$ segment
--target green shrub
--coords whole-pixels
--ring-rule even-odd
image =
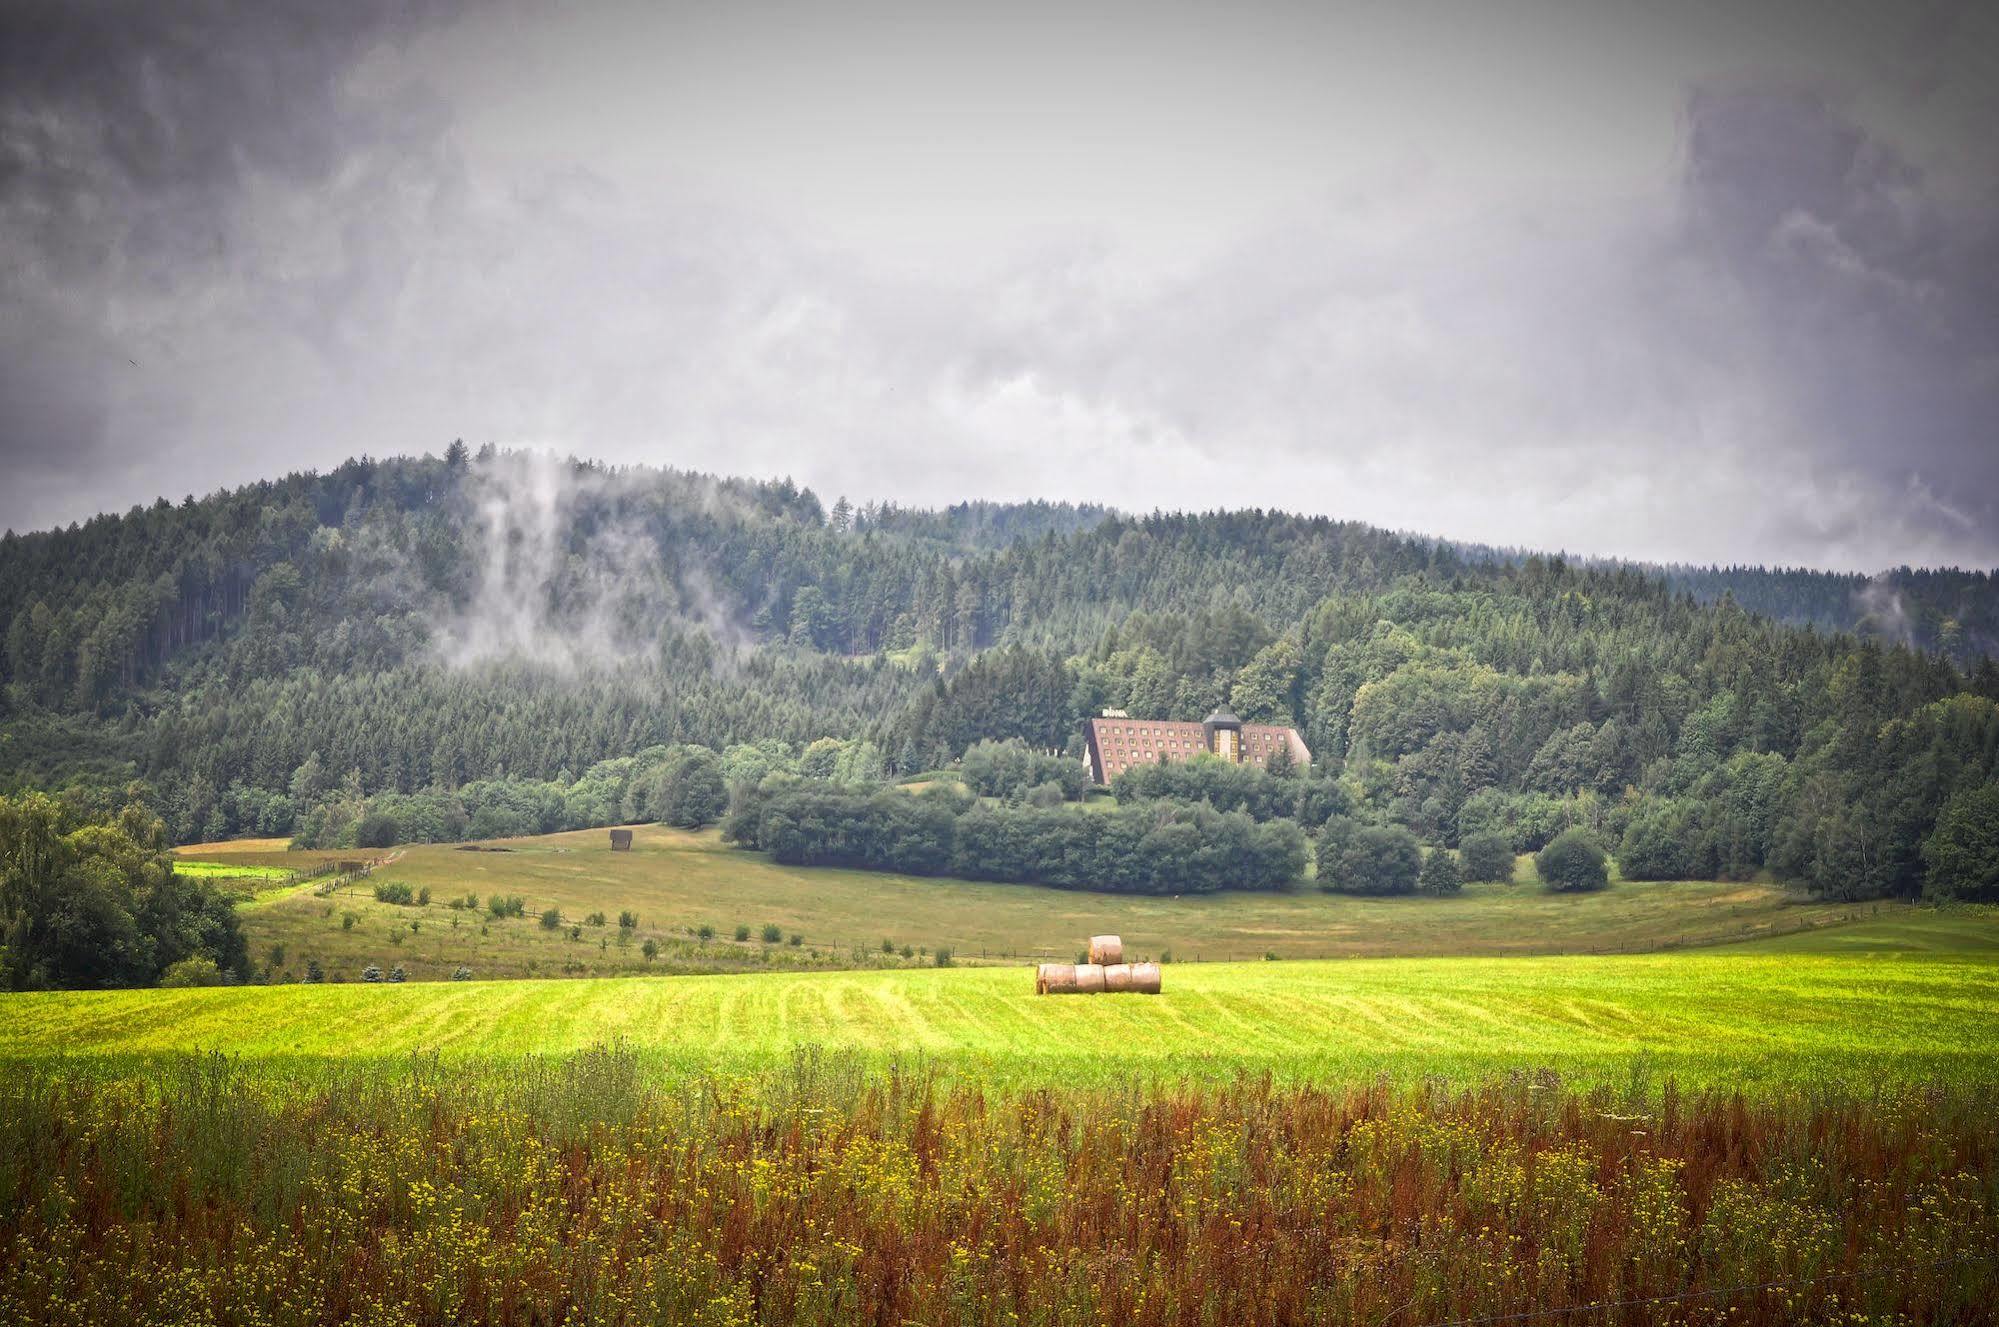
[[[1650,797],[1641,799],[1626,824],[1617,848],[1617,858],[1623,877],[1628,880],[1680,880],[1712,877],[1715,865],[1703,821],[1703,807],[1697,802]]]
[[[636,929],[639,923],[638,915],[634,911],[624,910],[619,913],[618,923],[620,928],[629,930]]]
[[[788,944],[793,947],[798,947],[802,945],[803,938],[801,933],[793,932],[788,937]]]
[[[704,942],[711,940],[716,936],[716,929],[712,924],[704,923],[697,928],[698,938]]]
[[[1461,840],[1459,857],[1464,878],[1471,881],[1511,883],[1514,875],[1516,858],[1511,842],[1503,835],[1487,832],[1467,835]]]
[[[383,881],[375,883],[372,894],[377,901],[402,906],[412,905],[414,898],[412,888],[406,882]]]
[[[747,941],[750,937],[751,933],[751,929],[748,925],[740,924],[734,929],[734,939],[739,942]]]
[[[561,928],[561,917],[560,908],[552,906],[541,913],[539,919],[540,926],[546,930],[556,930]]]
[[[518,896],[500,896],[496,895],[489,898],[488,909],[494,918],[517,917],[524,916],[525,900]]]
[[[1422,894],[1437,896],[1455,895],[1462,891],[1463,878],[1457,858],[1446,848],[1437,845],[1425,856],[1418,879],[1418,889]]]
[[[934,952],[934,966],[941,968],[947,968],[953,966],[953,956],[951,948],[940,946]]]
[[[365,815],[356,826],[355,835],[356,846],[364,848],[386,848],[394,845],[400,837],[400,828],[396,820],[385,813],[377,811]]]
[[[1051,809],[1060,806],[1065,799],[1064,791],[1061,785],[1051,780],[1034,786],[1026,792],[1025,801],[1030,806],[1042,809]]]
[[[430,905],[432,898],[430,887],[426,886],[419,889],[417,893],[416,900],[417,904],[426,907]]]
[[[380,967],[372,964],[363,969],[361,976],[364,982],[379,983],[384,979]]]
[[[205,956],[197,956],[179,960],[166,968],[158,982],[161,988],[182,988],[216,986],[222,983],[221,971],[213,959]]]
[[[1398,895],[1412,893],[1417,886],[1422,864],[1420,843],[1411,832],[1399,826],[1376,827],[1368,826],[1353,831],[1337,858],[1331,878],[1321,877],[1321,888],[1360,895]]]
[[[607,917],[603,911],[589,913],[584,922],[593,927],[604,927],[607,923]]]
[[[774,923],[766,923],[761,930],[761,941],[766,944],[777,944],[783,937],[783,932],[781,927]]]
[[[1536,869],[1546,888],[1555,892],[1582,892],[1604,889],[1608,884],[1606,855],[1587,832],[1579,828],[1572,828],[1559,835],[1535,856]]]
[[[468,967],[461,965],[453,971],[451,979],[454,981],[469,981],[473,978],[472,970]]]
[[[390,973],[388,979],[392,983],[404,983],[407,979],[407,975],[405,970],[401,965],[397,965]]]
[[[649,937],[642,943],[641,952],[648,962],[655,958],[658,952],[658,945],[655,939]]]

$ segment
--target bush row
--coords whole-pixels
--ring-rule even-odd
[[[724,827],[725,839],[767,851],[783,864],[863,868],[1143,894],[1169,894],[1290,888],[1304,877],[1308,856],[1305,834],[1288,819],[1258,824],[1246,814],[1181,803],[1149,803],[1096,814],[1028,807],[990,807],[942,794],[915,796],[896,791],[863,792],[826,783],[802,781],[743,789]]]

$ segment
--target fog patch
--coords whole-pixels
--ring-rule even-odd
[[[508,452],[481,458],[470,469],[463,488],[466,552],[475,572],[468,600],[442,623],[434,639],[441,659],[455,668],[508,660],[561,671],[638,662],[652,651],[661,622],[674,613],[677,600],[656,543],[617,499],[613,481],[601,472],[542,452]]]
[[[757,648],[757,637],[699,552],[706,541],[678,528],[687,511],[722,524],[755,516],[741,497],[706,475],[604,468],[539,451],[484,452],[471,463],[454,499],[453,519],[471,577],[440,613],[432,636],[434,657],[454,669],[505,663],[562,672],[656,666],[669,653],[682,662],[689,654],[670,649],[676,637],[697,636],[712,645],[693,654],[718,670],[732,670],[741,651]]]
[[[1881,636],[1905,647],[1915,648],[1917,644],[1915,632],[1901,593],[1893,582],[1893,573],[1883,573],[1872,578],[1853,595],[1862,615],[1857,628],[1860,633]]]

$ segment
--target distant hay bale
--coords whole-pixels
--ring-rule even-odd
[[[1146,962],[1129,965],[1130,983],[1129,990],[1135,993],[1152,994],[1160,994],[1162,987],[1161,965],[1157,963]]]
[[[1036,988],[1037,994],[1045,995],[1078,993],[1076,966],[1071,964],[1042,963],[1037,967]]]
[[[633,831],[628,828],[619,829],[615,828],[610,830],[610,838],[612,851],[628,851],[632,848],[633,836]]]
[[[1104,965],[1104,982],[1106,992],[1113,993],[1127,992],[1132,990],[1133,971],[1132,965],[1121,963]]]
[[[1080,993],[1102,993],[1105,989],[1105,970],[1102,964],[1081,964],[1074,967],[1076,991]]]
[[[1116,935],[1099,935],[1091,937],[1088,954],[1089,963],[1101,965],[1117,964],[1123,962],[1122,939]]]

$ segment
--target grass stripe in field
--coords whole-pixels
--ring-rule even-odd
[[[1587,1076],[1617,1075],[1636,1053],[1690,1083],[1754,1079],[1801,1081],[1872,1074],[1999,1080],[1999,963],[1957,958],[1670,954],[1653,956],[1376,960],[1170,966],[1164,996],[1035,997],[1027,968],[385,985],[347,985],[29,994],[0,997],[0,1060],[147,1057],[205,1047],[252,1057],[352,1058],[435,1051],[449,1058],[576,1050],[617,1038],[668,1055],[750,1065],[814,1045],[886,1055],[917,1053],[1005,1066],[1010,1077],[1108,1076],[1132,1067],[1169,1073],[1259,1070],[1314,1077],[1373,1072],[1467,1075],[1544,1065]]]

